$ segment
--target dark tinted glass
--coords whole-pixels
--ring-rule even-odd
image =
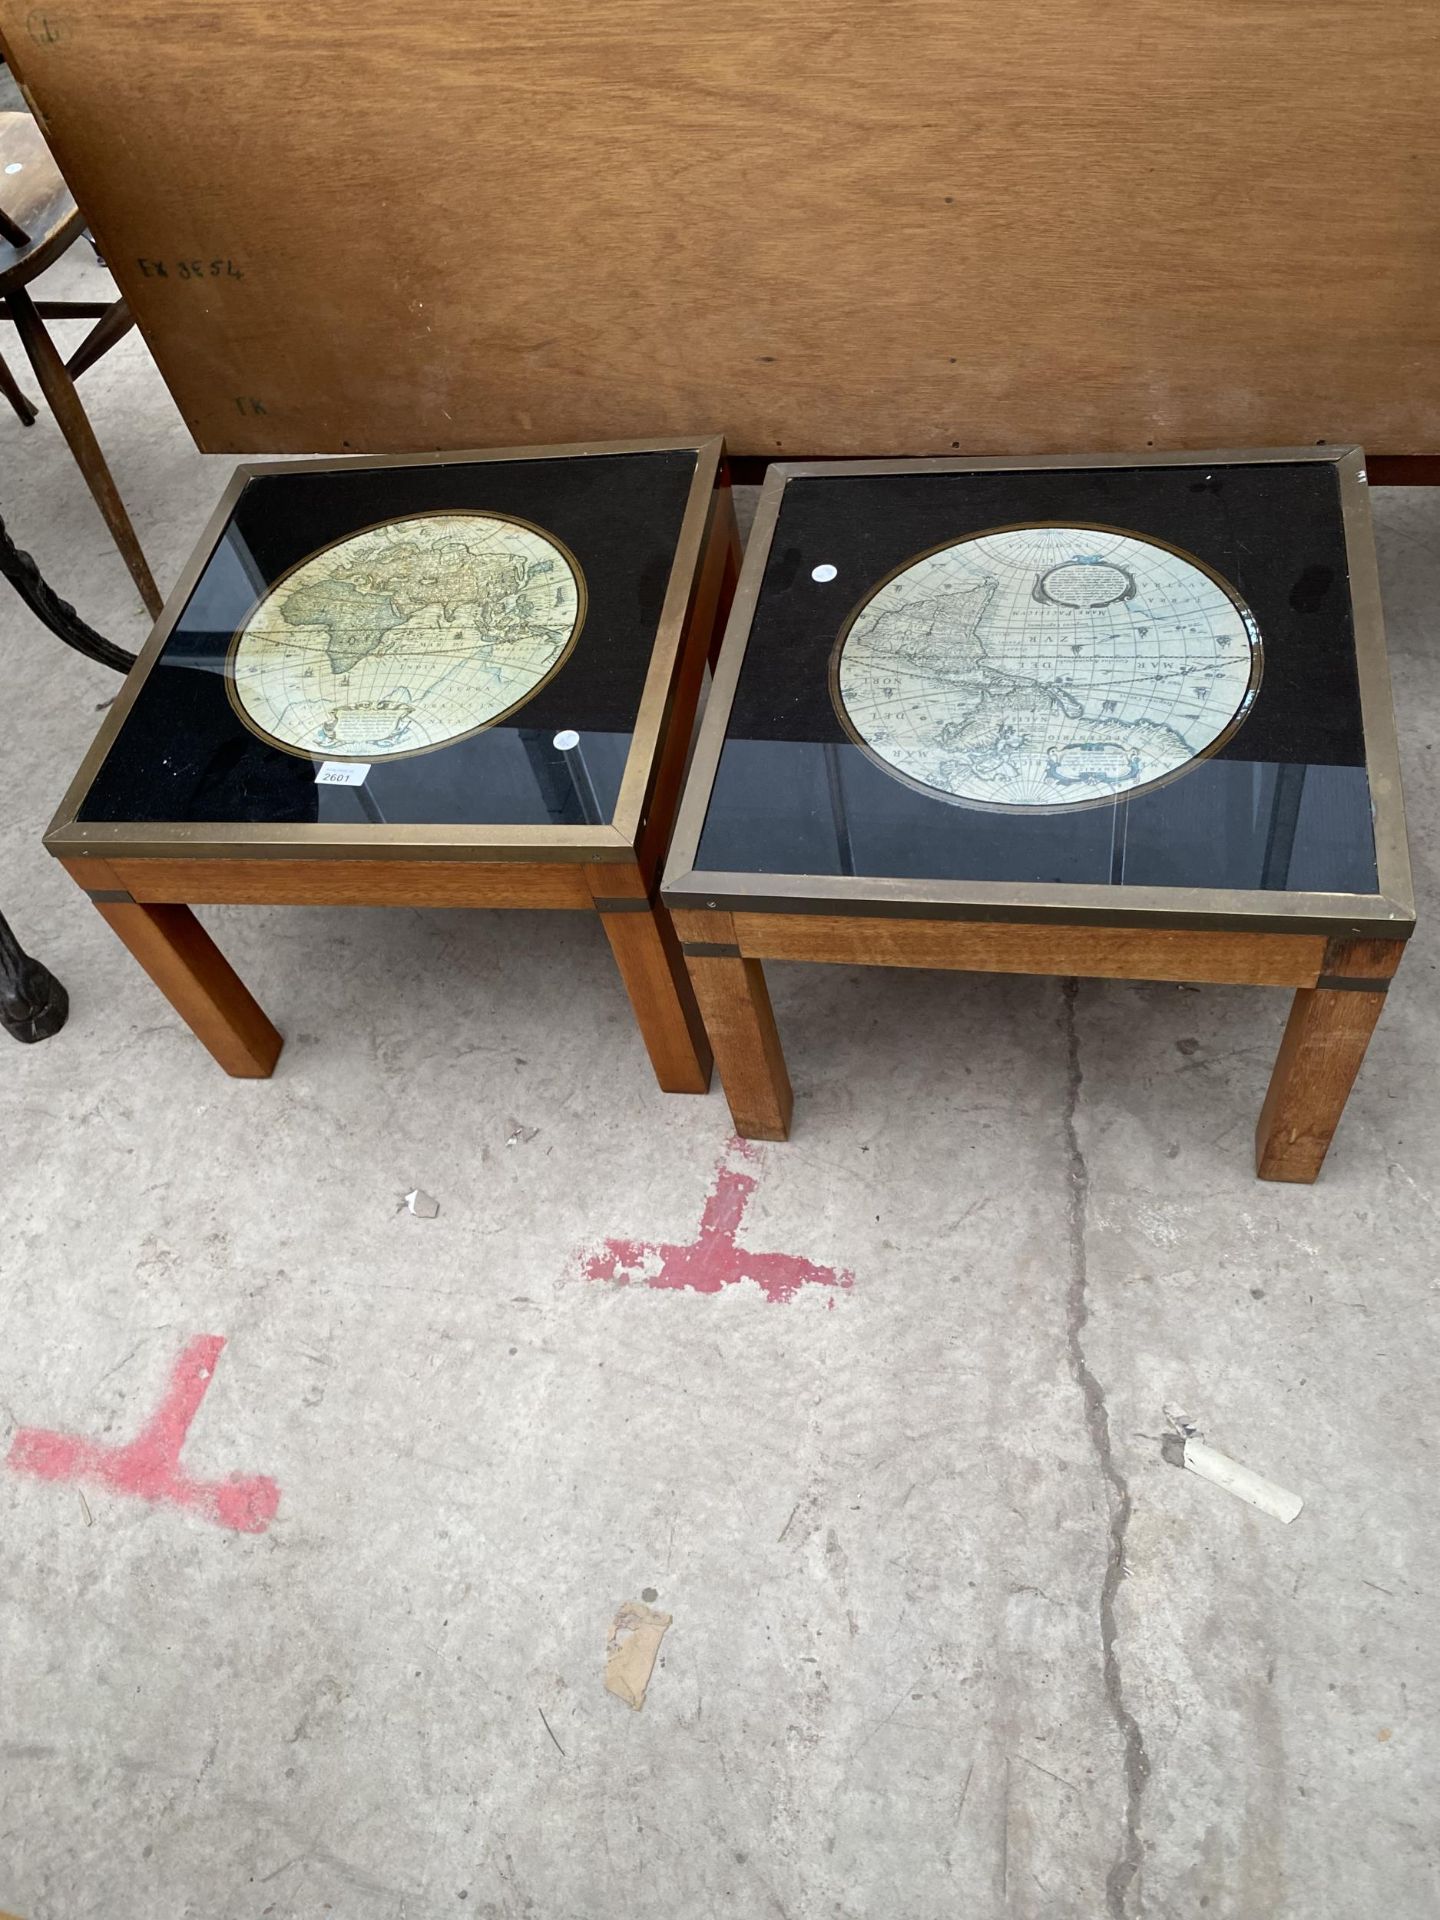
[[[700,871],[1374,893],[1377,882],[1338,475],[1326,462],[1188,467],[802,477],[787,483],[696,862]],[[991,529],[1038,522],[1114,528],[1181,550],[1228,583],[1253,614],[1263,645],[1263,673],[1247,716],[1217,749],[1160,785],[1066,812],[995,812],[941,797],[898,779],[855,743],[839,716],[829,683],[832,652],[850,616],[881,582],[916,556]]]
[[[610,819],[616,802],[696,463],[694,452],[682,450],[592,457],[276,472],[252,479],[78,813],[83,821],[254,822],[378,821],[438,825],[578,825]],[[297,754],[268,743],[241,721],[225,689],[230,644],[267,589],[309,555],[346,536],[395,517],[450,511],[488,512],[528,521],[568,547],[582,574],[588,607],[575,646],[552,677],[506,719],[478,733],[418,754],[374,761],[362,788],[316,787],[315,773],[325,756]],[[562,752],[554,737],[577,732],[579,746]]]

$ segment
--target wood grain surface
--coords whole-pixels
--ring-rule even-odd
[[[97,903],[97,909],[192,1031],[229,1076],[243,1078],[269,1078],[282,1047],[281,1037],[202,925],[186,906]]]
[[[398,905],[422,907],[590,908],[593,900],[581,864],[381,859],[209,859],[123,858],[103,863],[115,878],[106,884],[124,888],[138,901],[201,904]],[[71,872],[88,863],[66,861]]]
[[[1337,989],[1301,990],[1296,993],[1256,1131],[1256,1167],[1260,1179],[1308,1184],[1317,1178],[1386,999],[1382,985],[1396,972],[1405,943],[1394,941],[1331,942],[1322,978],[1362,982],[1362,990]]]
[[[1266,985],[1312,985],[1322,971],[1328,945],[1324,935],[1084,926],[1050,923],[1009,923],[737,912],[730,916],[740,953],[759,958],[1051,975]],[[725,916],[689,913],[675,916],[685,942],[717,936],[686,930]]]
[[[740,549],[731,488],[728,482],[716,491],[703,562],[692,592],[653,779],[635,846],[641,870],[657,883],[671,837],[693,740],[698,702],[706,668],[717,655],[738,576]]]
[[[647,901],[646,881],[636,863],[627,869],[611,864],[589,866],[584,870],[660,1087],[667,1092],[704,1094],[709,1088],[713,1056],[681,950],[667,910],[658,901],[637,910],[606,910],[605,901]]]
[[[733,919],[729,912],[682,909],[671,916],[675,931],[684,944],[685,958],[736,1131],[741,1137],[780,1141],[788,1138],[793,1109],[793,1093],[761,963],[740,958]]]
[[[0,209],[28,236],[24,245],[0,238],[0,287],[23,284],[39,273],[68,247],[83,228],[83,220],[46,146],[38,125],[28,114],[0,112]]]
[[[198,443],[209,451],[398,450],[722,429],[739,454],[980,453],[1356,441],[1389,455],[1440,451],[1439,8],[1430,0],[1229,0],[1222,8],[1178,0],[891,0],[632,1],[523,7],[510,0],[423,0],[391,9],[273,0],[0,0],[0,36]]]

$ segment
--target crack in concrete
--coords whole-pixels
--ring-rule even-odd
[[[1087,1361],[1082,1335],[1089,1320],[1087,1230],[1091,1175],[1080,1144],[1076,1123],[1082,1083],[1076,1015],[1078,981],[1069,978],[1062,983],[1063,1023],[1067,1047],[1067,1072],[1063,1127],[1067,1159],[1067,1228],[1069,1263],[1067,1302],[1067,1348],[1070,1371],[1082,1395],[1087,1431],[1105,1484],[1109,1511],[1109,1547],[1099,1603],[1104,1685],[1108,1706],[1124,1744],[1125,1828],[1123,1844],[1106,1879],[1106,1904],[1111,1920],[1126,1920],[1131,1911],[1130,1898],[1143,1856],[1140,1822],[1143,1793],[1151,1770],[1143,1733],[1126,1703],[1118,1653],[1115,1602],[1124,1567],[1125,1540],[1133,1506],[1128,1483],[1114,1460],[1104,1391]]]

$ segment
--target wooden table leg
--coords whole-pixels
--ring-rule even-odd
[[[1386,988],[1403,952],[1403,942],[1390,940],[1333,941],[1318,986],[1296,993],[1257,1129],[1257,1174],[1264,1180],[1311,1183],[1318,1175],[1384,1003]]]
[[[7,292],[4,302],[44,395],[53,410],[72,453],[151,615],[159,617],[163,602],[128,515],[72,381],[49,334],[27,293],[22,289]]]
[[[667,1092],[704,1094],[710,1086],[712,1054],[675,931],[664,907],[647,899],[638,871],[618,864],[587,866],[587,877],[660,1087]]]
[[[225,1072],[237,1078],[267,1078],[273,1071],[283,1040],[189,908],[180,904],[154,905],[97,900],[94,905]]]
[[[787,1139],[794,1099],[760,961],[741,957],[729,913],[684,910],[676,916],[685,955],[737,1134],[743,1137],[778,1141]]]

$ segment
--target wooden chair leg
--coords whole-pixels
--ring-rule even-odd
[[[586,874],[660,1087],[667,1092],[704,1094],[709,1089],[712,1064],[711,1052],[674,928],[665,909],[648,901],[639,871],[619,864],[587,866]]]
[[[283,1040],[189,908],[182,905],[150,905],[96,899],[95,906],[186,1023],[228,1075],[244,1078],[269,1078],[281,1049]]]
[[[4,359],[0,355],[0,389],[23,425],[28,427],[33,424],[37,416],[37,409],[19,386]]]
[[[686,958],[736,1131],[741,1137],[778,1141],[787,1139],[793,1106],[793,1095],[760,961],[734,955],[696,952],[697,943],[687,941]]]
[[[1297,990],[1257,1128],[1257,1174],[1262,1179],[1310,1184],[1317,1178],[1383,1006],[1386,988],[1403,952],[1403,942],[1378,940],[1333,943],[1318,987]]]
[[[134,319],[125,300],[121,297],[108,307],[65,365],[65,371],[72,381],[76,380],[124,337],[135,325]]]
[[[6,293],[5,304],[45,397],[54,412],[69,447],[151,614],[157,618],[164,605],[130,520],[71,379],[28,293],[21,289]]]

